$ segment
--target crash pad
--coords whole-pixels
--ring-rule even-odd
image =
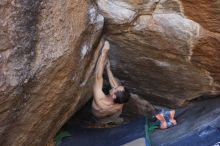
[[[120,145],[129,146],[137,146],[137,144],[140,146],[150,146],[150,142],[145,128],[147,128],[147,122],[146,118],[143,117],[130,122],[127,124],[111,128],[85,128],[75,125],[70,125],[66,126],[64,130],[66,130],[72,135],[63,139],[59,146],[122,146]]]

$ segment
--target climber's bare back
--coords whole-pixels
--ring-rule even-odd
[[[104,117],[110,116],[116,113],[122,112],[122,109],[123,105],[119,104],[115,104],[115,103],[111,101],[111,99],[109,100],[107,96],[105,97],[101,100],[93,100],[92,106],[93,108],[93,114],[97,117],[103,118]]]

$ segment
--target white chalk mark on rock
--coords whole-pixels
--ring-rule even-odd
[[[88,45],[84,45],[81,50],[81,59],[84,59],[85,56],[89,50],[90,49]]]

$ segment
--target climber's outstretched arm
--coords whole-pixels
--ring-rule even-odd
[[[108,55],[109,49],[109,42],[107,41],[105,41],[104,46],[102,49],[101,55],[100,55],[96,66],[95,75],[95,82],[93,90],[94,90],[94,94],[95,98],[100,97],[100,98],[104,96],[105,96],[105,95],[102,90],[103,86],[103,73],[106,63]]]
[[[116,78],[114,76],[111,70],[110,66],[110,62],[108,59],[106,68],[109,80],[111,87],[114,88],[118,87],[120,84]]]

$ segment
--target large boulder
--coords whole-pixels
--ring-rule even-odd
[[[0,5],[0,98],[0,145],[5,146],[42,146],[46,144],[49,139],[53,137],[66,120],[82,105],[86,102],[91,95],[92,74],[99,51],[97,47],[102,29],[104,20],[102,16],[98,14],[92,3],[88,0],[60,0],[56,1],[50,0],[1,0]]]
[[[190,0],[183,1],[175,0],[96,0],[97,7],[102,15],[106,18],[105,29],[106,36],[111,42],[111,51],[110,55],[113,71],[132,92],[148,99],[155,103],[172,107],[176,107],[184,105],[189,101],[201,96],[214,96],[220,93],[220,40],[219,28],[220,24],[220,19],[219,15],[220,8],[219,1],[211,1],[205,0],[197,2]]]

